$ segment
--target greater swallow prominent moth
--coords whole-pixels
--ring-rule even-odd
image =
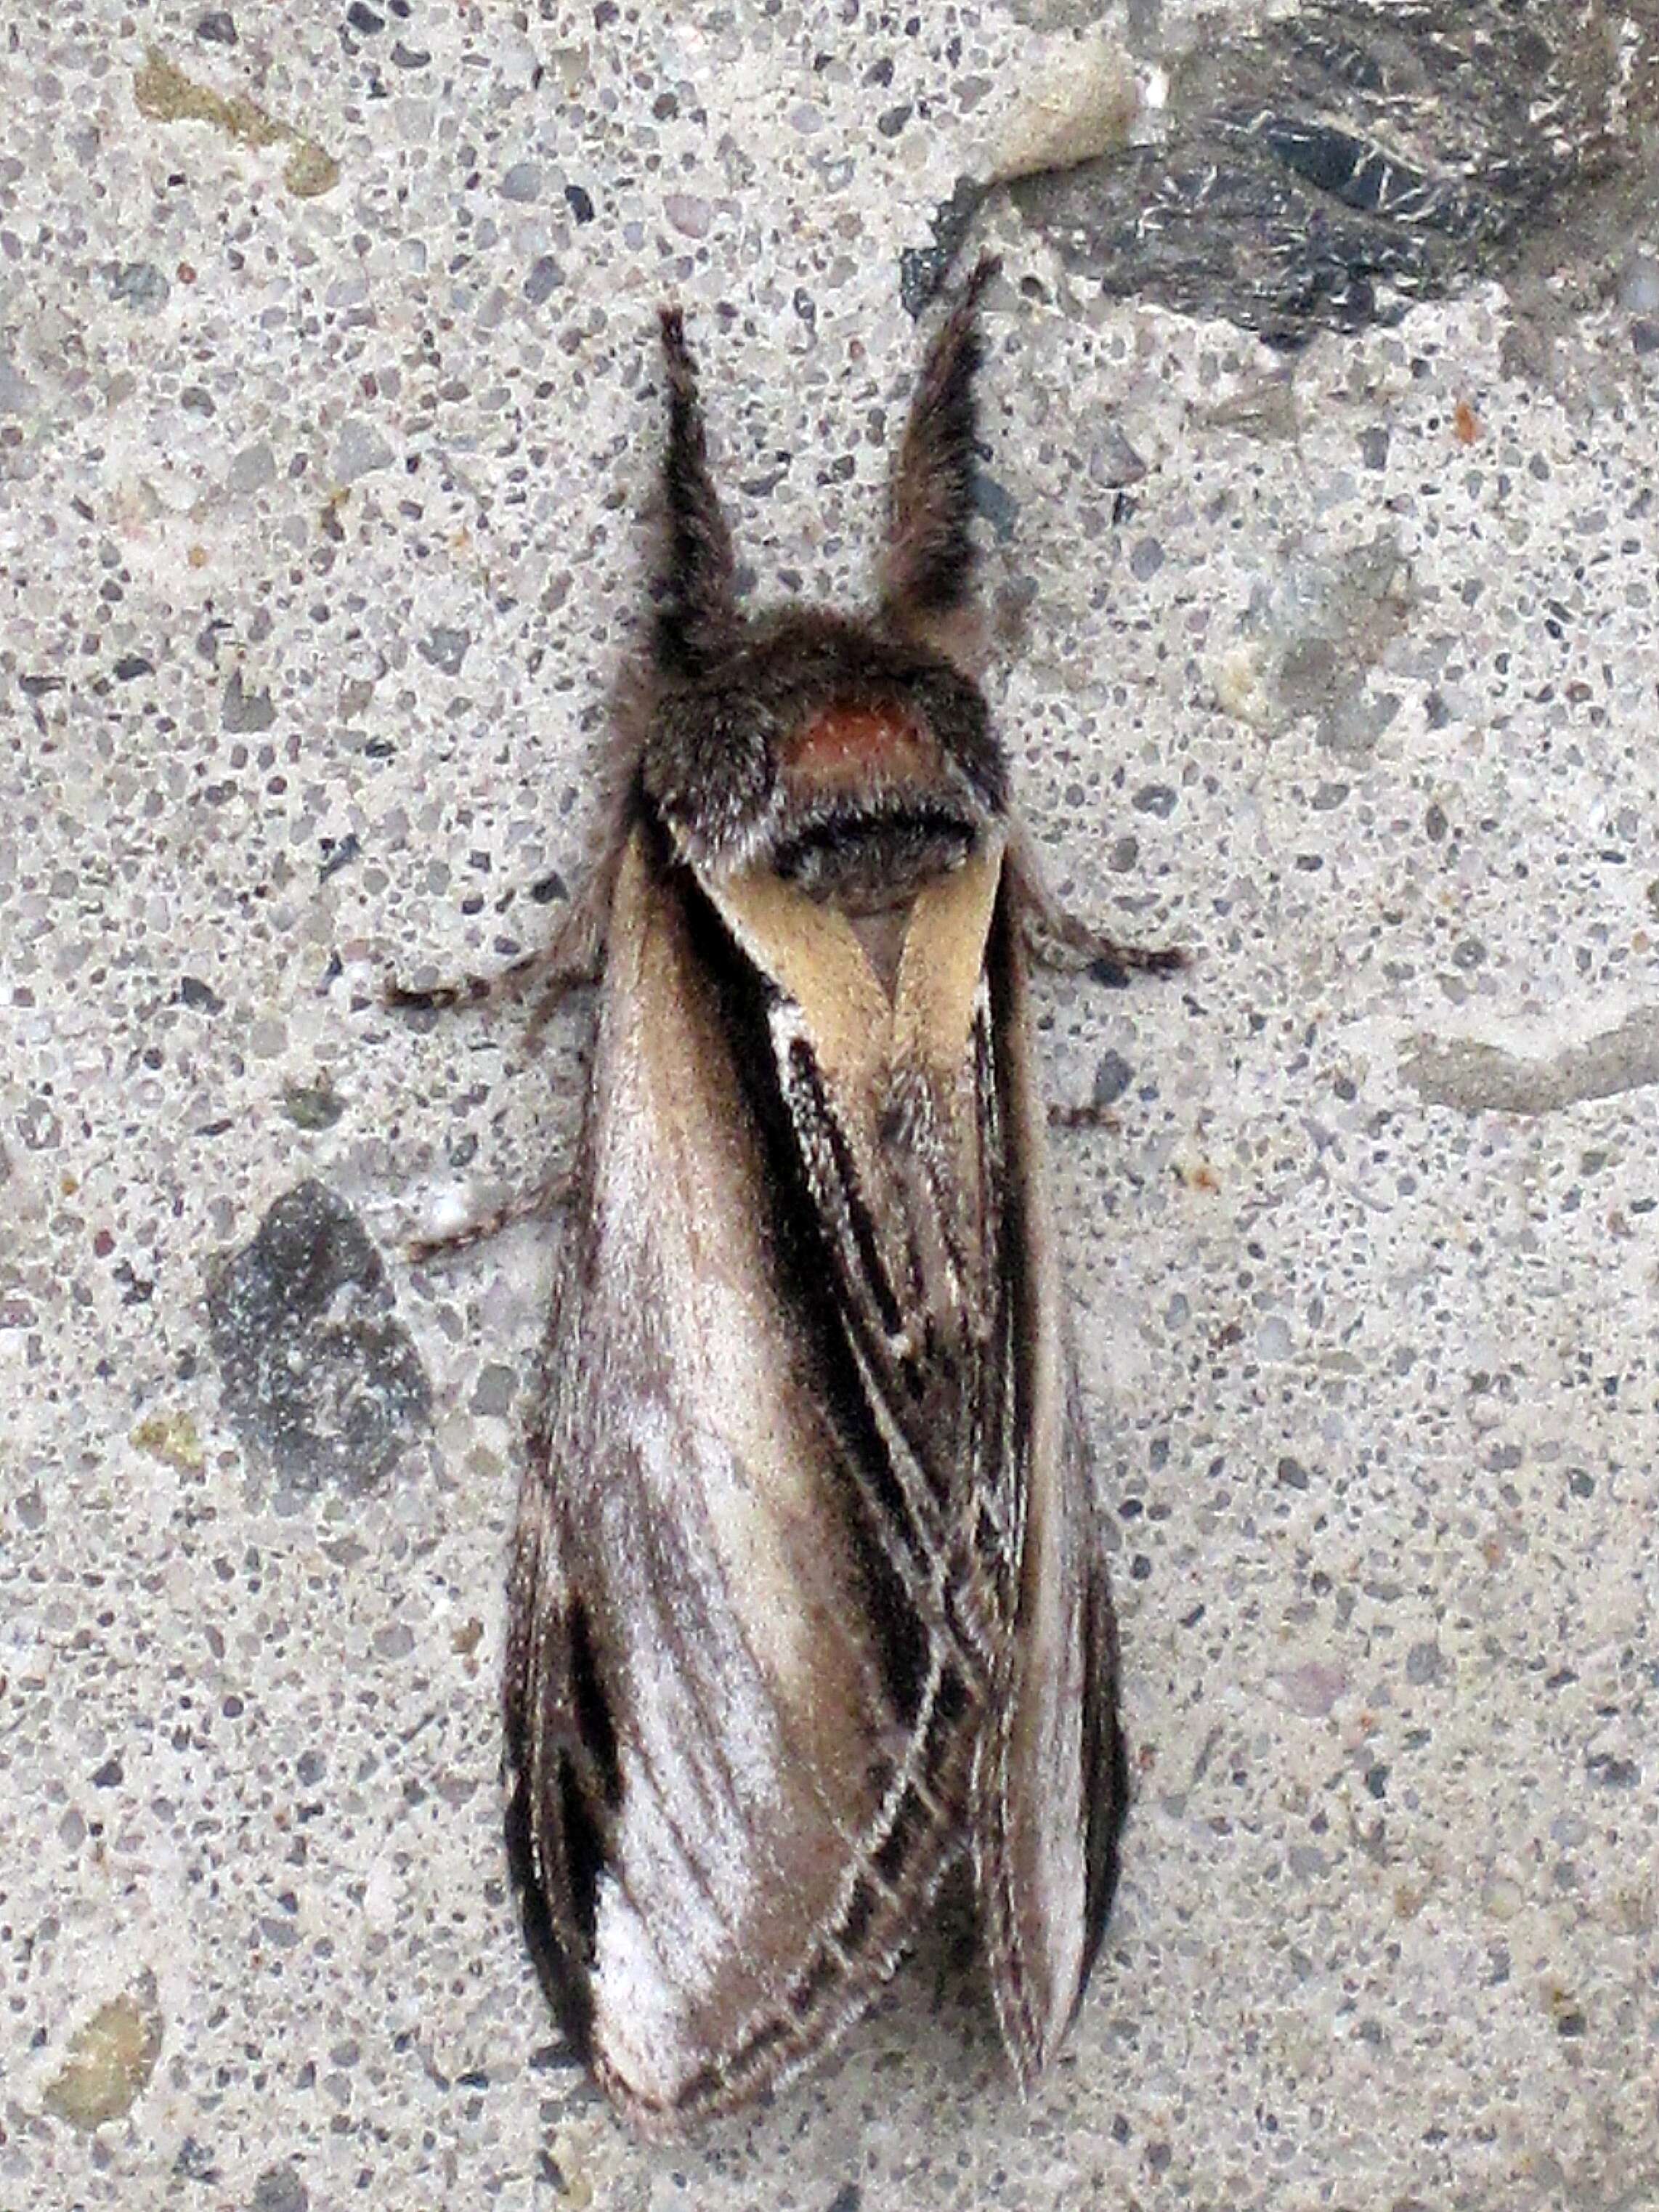
[[[972,613],[972,478],[981,265],[932,344],[899,453],[875,612],[743,611],[679,313],[661,316],[668,398],[665,547],[647,676],[615,837],[574,908],[556,959],[580,945],[599,970],[598,1038],[511,1568],[506,1708],[509,1842],[533,1948],[562,2019],[619,2110],[646,2132],[671,2135],[787,2080],[868,2008],[953,1866],[966,1863],[1003,2044],[1022,2084],[1050,2058],[1079,2002],[1111,1900],[1125,1792],[1114,1614],[1062,1304],[1027,1003],[1028,939],[1045,936],[1121,967],[1175,964],[1086,933],[1048,904],[1010,805],[1008,765],[963,643]]]

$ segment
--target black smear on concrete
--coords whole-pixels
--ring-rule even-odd
[[[396,1318],[382,1261],[352,1209],[320,1183],[307,1181],[276,1200],[250,1243],[210,1263],[207,1287],[211,1346],[220,1370],[225,1412],[246,1443],[289,1488],[312,1492],[328,1486],[360,1492],[381,1482],[431,1420],[430,1385],[409,1334]]]
[[[1223,318],[1289,349],[1322,328],[1348,331],[1397,320],[1413,300],[1440,295],[1477,276],[1502,274],[1583,207],[1586,193],[1650,167],[1654,149],[1640,144],[1643,100],[1659,71],[1659,9],[1651,0],[1615,9],[1596,0],[1330,0],[1242,37],[1205,40],[1173,70],[1163,139],[1011,183],[1013,204],[1055,247],[1074,277],[1092,278],[1111,296],[1143,297],[1191,315]],[[922,285],[936,290],[966,224],[935,223],[935,246],[906,257],[906,305]],[[1617,30],[1627,18],[1640,47],[1620,118]]]

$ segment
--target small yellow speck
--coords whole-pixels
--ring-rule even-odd
[[[130,1440],[134,1447],[183,1472],[198,1472],[205,1465],[205,1454],[192,1418],[186,1413],[161,1413],[148,1416],[131,1431]]]

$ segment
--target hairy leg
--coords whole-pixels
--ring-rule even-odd
[[[537,988],[540,994],[531,1020],[531,1042],[568,992],[597,982],[602,970],[605,927],[620,840],[613,834],[597,865],[592,866],[546,945],[516,960],[494,976],[470,975],[425,988],[412,988],[389,980],[385,989],[386,1004],[395,1009],[411,1012],[441,1012],[495,1001]]]
[[[1190,957],[1181,946],[1144,947],[1125,943],[1061,908],[1044,884],[1028,831],[1019,830],[1009,851],[1009,869],[1016,896],[1023,936],[1030,957],[1042,964],[1073,969],[1089,968],[1102,970],[1097,980],[1113,986],[1123,985],[1133,973],[1170,974],[1188,967]]]

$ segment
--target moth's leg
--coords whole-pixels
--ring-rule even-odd
[[[1039,914],[1027,908],[1023,921],[1027,949],[1035,961],[1054,967],[1100,969],[1106,971],[1097,980],[1115,985],[1125,982],[1131,973],[1169,974],[1188,966],[1189,955],[1178,946],[1146,947],[1123,942],[1054,905]]]
[[[463,1006],[473,1006],[521,994],[539,976],[545,995],[537,1011],[550,1010],[568,991],[595,981],[597,970],[563,968],[554,964],[549,948],[524,956],[493,976],[469,975],[423,989],[388,982],[385,994],[386,1006],[401,1011],[419,1012],[450,1011]]]
[[[1110,1107],[1091,1102],[1081,1102],[1069,1104],[1050,1103],[1047,1109],[1048,1123],[1050,1127],[1069,1131],[1082,1129],[1120,1133],[1122,1126],[1120,1117]]]
[[[1024,939],[1032,958],[1044,964],[1073,969],[1086,967],[1101,970],[1098,980],[1115,986],[1126,982],[1132,973],[1168,974],[1187,967],[1190,956],[1180,946],[1146,947],[1124,943],[1066,910],[1052,896],[1042,879],[1028,833],[1021,829],[1011,845],[1007,863]]]
[[[596,982],[602,969],[605,925],[615,872],[616,852],[609,848],[580,887],[548,945],[514,961],[493,977],[471,975],[424,989],[414,989],[391,981],[386,985],[386,1004],[404,1011],[447,1011],[519,994],[536,985],[541,993],[532,1018],[531,1040],[568,991]]]
[[[416,1264],[439,1258],[447,1260],[525,1220],[545,1218],[568,1203],[574,1187],[574,1175],[568,1170],[552,1173],[527,1192],[520,1192],[488,1212],[450,1231],[409,1240],[404,1246],[406,1258]]]

